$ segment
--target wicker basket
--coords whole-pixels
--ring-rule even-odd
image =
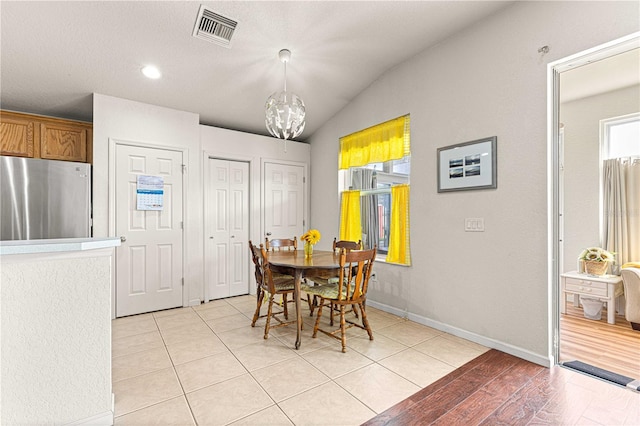
[[[610,262],[590,261],[584,261],[585,267],[585,273],[592,275],[604,275],[608,268]]]

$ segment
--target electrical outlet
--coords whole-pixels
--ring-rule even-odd
[[[484,232],[484,218],[466,218],[465,221],[465,232]]]

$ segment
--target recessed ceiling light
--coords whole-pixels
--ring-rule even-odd
[[[143,67],[141,71],[147,78],[154,79],[158,79],[162,76],[161,75],[160,71],[154,66],[150,65]]]

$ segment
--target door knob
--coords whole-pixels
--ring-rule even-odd
[[[270,236],[273,234],[271,232],[267,232],[266,235],[266,236]]]
[[[120,238],[121,242],[126,242],[126,238],[125,236],[121,236]]]
[[[235,236],[233,235],[231,235],[230,238],[235,238]]]

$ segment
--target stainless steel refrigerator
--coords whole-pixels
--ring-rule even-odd
[[[0,156],[0,240],[23,240],[86,237],[91,237],[91,165],[85,163]]]

